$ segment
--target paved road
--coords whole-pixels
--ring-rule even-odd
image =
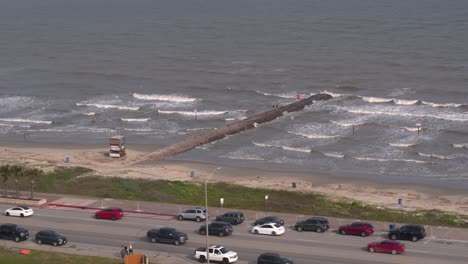
[[[13,245],[52,250],[78,251],[82,254],[87,254],[107,256],[117,256],[121,245],[132,242],[136,252],[143,252],[153,258],[161,259],[161,256],[172,256],[171,263],[191,263],[195,262],[192,256],[195,248],[205,246],[205,237],[196,233],[201,223],[189,221],[178,221],[167,216],[157,216],[134,214],[129,214],[120,221],[98,220],[92,218],[94,211],[88,210],[57,208],[36,209],[34,217],[24,218],[0,216],[0,223],[16,223],[29,229],[32,238],[37,231],[45,229],[54,229],[67,236],[69,243],[61,248],[54,248],[43,245],[36,245],[32,239],[18,244],[11,242],[1,242]],[[405,242],[407,251],[404,255],[376,254],[369,253],[364,249],[369,242],[385,239],[385,233],[381,232],[365,238],[354,236],[342,236],[331,231],[319,234],[314,232],[297,232],[289,229],[284,236],[276,237],[248,234],[249,225],[244,223],[234,227],[234,234],[229,237],[220,237],[210,236],[209,244],[220,244],[239,253],[239,263],[256,263],[256,259],[261,252],[277,252],[291,258],[298,264],[307,264],[311,263],[332,264],[344,263],[355,264],[387,263],[436,264],[468,263],[468,240],[432,239],[425,239],[414,243],[409,241]],[[152,228],[157,228],[169,225],[189,235],[189,240],[187,244],[179,246],[149,243],[146,239],[146,231]],[[1,212],[10,206],[0,205]]]

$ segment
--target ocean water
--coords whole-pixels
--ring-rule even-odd
[[[326,173],[343,177],[362,178],[391,183],[411,183],[468,189],[468,0],[410,0],[406,1],[344,0],[189,0],[97,0],[32,0],[0,1],[0,141],[25,140],[39,142],[106,143],[109,134],[121,133],[127,137],[127,144],[166,145],[269,109],[274,105],[292,103],[298,94],[304,97],[323,92],[331,93],[333,100],[317,103],[305,109],[256,128],[195,149],[173,158],[276,170]]]

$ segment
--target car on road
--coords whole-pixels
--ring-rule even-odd
[[[269,223],[277,223],[281,225],[284,225],[284,220],[276,216],[267,216],[256,220],[252,225],[255,226],[264,224]]]
[[[16,216],[23,217],[32,216],[34,212],[32,211],[34,210],[26,206],[16,206],[18,207],[13,207],[5,210],[4,214],[7,216]]]
[[[375,252],[390,253],[394,255],[396,254],[400,254],[404,253],[405,249],[405,245],[404,244],[397,241],[388,240],[384,240],[384,241],[375,242],[368,244],[367,248],[369,252],[373,253]]]
[[[37,244],[49,244],[55,246],[64,245],[68,242],[67,241],[66,237],[57,232],[53,230],[43,230],[36,233],[35,238]]]
[[[285,233],[285,227],[277,223],[275,223],[271,222],[273,223],[268,223],[252,227],[251,232],[251,233],[256,234],[265,234],[274,236],[281,235]]]
[[[312,217],[301,221],[299,221],[295,224],[294,229],[300,232],[305,231],[315,231],[319,233],[323,232],[329,229],[330,228],[328,219],[327,219],[323,217]]]
[[[401,227],[393,230],[389,230],[388,237],[393,240],[399,239],[400,240],[410,240],[414,242],[418,241],[426,236],[425,228],[421,225],[405,225]]]
[[[339,227],[338,232],[339,234],[346,235],[359,235],[363,237],[368,236],[374,233],[374,228],[372,224],[365,222],[354,222],[354,223],[347,225],[343,225]]]
[[[109,219],[114,220],[121,219],[124,215],[124,213],[122,209],[120,208],[106,208],[95,213],[95,218],[98,219]]]
[[[257,264],[294,264],[294,262],[288,258],[280,256],[279,254],[275,253],[264,253],[260,255],[257,260]]]
[[[233,263],[237,261],[238,260],[238,256],[236,252],[232,251],[229,250],[222,246],[217,245],[213,245],[208,248],[209,256],[210,263],[211,261],[220,262],[224,264]],[[199,262],[203,263],[207,261],[206,250],[206,248],[200,247],[202,248],[198,248],[194,251],[194,255],[195,259],[199,260]]]
[[[157,243],[168,243],[176,245],[179,245],[185,243],[188,239],[188,237],[186,233],[180,232],[175,229],[176,228],[166,227],[162,227],[164,228],[156,229],[152,229],[147,232],[147,239],[153,243],[159,242]]]
[[[241,224],[244,220],[244,214],[241,212],[237,211],[233,211],[231,212],[227,212],[223,214],[216,217],[216,221],[220,221],[227,222],[233,225]]]
[[[202,208],[192,208],[194,209],[189,209],[178,213],[177,218],[177,219],[181,221],[184,220],[194,220],[197,222],[199,222],[203,220],[206,220],[206,210],[205,210]]]
[[[13,240],[16,242],[18,242],[26,240],[29,238],[29,233],[27,229],[22,228],[15,224],[6,223],[8,224],[4,224],[0,225],[0,238],[5,239]]]
[[[233,231],[233,228],[231,224],[226,222],[213,222],[208,225],[208,234],[211,235],[216,235],[221,237],[231,235]],[[206,225],[201,225],[198,231],[200,235],[206,235]]]

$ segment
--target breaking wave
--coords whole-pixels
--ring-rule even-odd
[[[311,139],[329,139],[336,138],[339,136],[335,135],[326,135],[311,133],[310,134],[294,132],[288,131],[288,133],[292,134],[297,135]]]
[[[44,124],[51,124],[54,122],[52,121],[33,120],[29,119],[13,118],[0,118],[0,121],[8,122],[23,123],[27,123]]]
[[[77,106],[83,106],[100,108],[107,109],[114,109],[125,110],[129,110],[134,111],[139,110],[139,107],[129,106],[125,106],[106,104],[88,103],[76,103]]]
[[[222,115],[223,115],[229,112],[227,111],[175,111],[163,110],[159,110],[159,113],[162,114],[176,114],[190,116],[196,116],[194,115],[201,116]]]
[[[150,120],[150,118],[121,118],[122,121],[127,122],[145,122]]]
[[[463,148],[468,149],[468,143],[464,143],[462,144],[453,144],[451,145],[455,148]]]
[[[147,94],[143,94],[133,93],[132,96],[137,99],[144,100],[160,101],[179,102],[194,102],[200,99],[195,98],[187,97],[176,95],[169,95]]]
[[[377,158],[359,157],[351,157],[354,159],[362,161],[369,161],[388,162],[401,162],[414,163],[429,164],[433,164],[433,162],[424,161],[422,160],[404,159],[391,159]]]
[[[454,159],[454,157],[447,156],[437,155],[430,153],[429,154],[423,153],[418,152],[417,154],[420,156],[424,157],[440,159],[441,160],[447,160]]]
[[[417,145],[414,143],[391,143],[388,145],[395,147],[413,147]]]

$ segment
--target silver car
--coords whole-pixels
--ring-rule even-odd
[[[194,209],[189,209],[181,212],[177,215],[177,219],[180,220],[184,220],[186,219],[190,220],[194,220],[197,222],[199,222],[203,220],[206,220],[206,210],[205,212],[204,208],[192,208]]]

